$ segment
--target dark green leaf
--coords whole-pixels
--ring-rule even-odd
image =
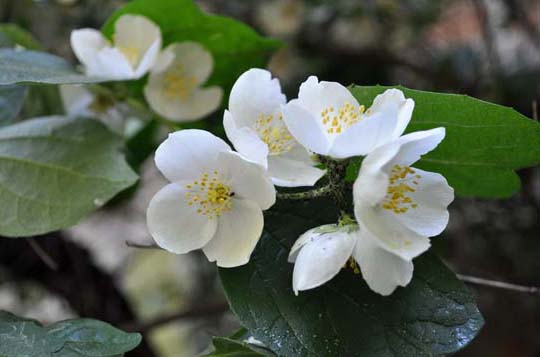
[[[265,67],[269,56],[280,46],[280,42],[262,37],[243,23],[224,17],[204,14],[191,0],[136,0],[129,3],[112,15],[104,26],[103,30],[106,35],[111,37],[114,31],[114,23],[122,14],[140,14],[149,18],[159,25],[163,34],[165,46],[175,42],[194,41],[201,43],[204,47],[212,53],[214,60],[214,72],[208,83],[222,86],[226,92],[240,74],[252,67]]]
[[[2,201],[0,212],[0,235],[14,237],[40,234],[68,227],[76,223],[87,214],[99,207],[119,192],[133,184],[138,178],[129,167],[120,151],[122,140],[110,132],[97,120],[71,119],[60,117],[48,117],[30,120],[0,129],[0,194]]]
[[[0,86],[0,126],[3,126],[13,121],[19,114],[23,106],[27,93],[28,89],[26,86],[16,85],[10,85],[8,86]]]
[[[92,77],[88,77],[78,72],[67,62],[62,58],[46,53],[34,51],[20,51],[6,48],[0,50],[0,85],[4,85],[20,83],[68,84],[92,83],[103,82],[103,79]]]
[[[390,297],[383,297],[372,292],[360,276],[346,269],[330,282],[319,288],[301,293],[297,298],[292,291],[292,264],[287,263],[289,248],[299,235],[309,229],[323,224],[335,222],[338,214],[331,203],[324,201],[312,201],[304,203],[280,203],[267,213],[265,220],[265,232],[248,265],[233,269],[220,269],[221,279],[233,311],[253,336],[279,355],[294,356],[425,356],[453,353],[465,346],[475,337],[483,324],[483,320],[468,289],[433,255],[427,254],[415,260],[415,273],[412,282],[405,288],[398,288]]]
[[[446,128],[446,137],[436,150],[425,156],[416,166],[423,169],[443,174],[459,196],[494,197],[508,197],[520,189],[520,182],[515,170],[540,164],[540,124],[531,120],[512,109],[461,95],[425,92],[399,87],[407,96],[414,99],[416,103],[413,119],[408,128],[408,132],[428,129],[442,126]],[[390,87],[378,86],[372,87],[352,86],[351,91],[361,104],[369,105],[375,96]],[[349,178],[354,180],[354,176]]]
[[[141,335],[137,333],[126,333],[117,329],[106,323],[90,319],[78,319],[63,321],[44,328],[38,321],[21,318],[7,312],[0,311],[0,357],[40,356],[63,357],[110,357],[117,356],[134,349],[141,341]]]
[[[276,356],[272,352],[234,339],[222,337],[213,337],[213,343],[215,351],[209,354],[205,355],[205,357],[255,357]]]
[[[9,23],[0,24],[0,47],[14,47],[18,45],[31,50],[41,50],[42,48],[41,44],[37,41],[31,33],[15,24]]]

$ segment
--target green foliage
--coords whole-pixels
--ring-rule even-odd
[[[122,140],[110,132],[98,121],[87,119],[72,119],[60,117],[49,117],[30,120],[0,129],[0,194],[2,201],[0,212],[0,235],[16,237],[40,234],[68,227],[76,223],[83,217],[107,201],[119,192],[135,183],[137,177],[126,163],[120,151]]]
[[[122,355],[138,346],[141,341],[141,335],[137,333],[125,333],[104,322],[90,319],[84,319],[68,320],[56,323],[45,328],[37,321],[18,317],[8,312],[0,311],[0,356],[5,357],[36,356],[65,357],[109,357]]]
[[[19,114],[23,106],[28,90],[27,86],[13,85],[7,86],[0,86],[0,126],[3,126],[13,121]]]
[[[0,50],[0,85],[4,85],[20,83],[64,84],[96,83],[104,81],[102,79],[86,76],[76,71],[68,62],[61,58],[47,53],[32,51],[19,51],[12,49],[5,48]]]
[[[520,182],[515,170],[540,164],[540,124],[531,120],[512,109],[462,95],[446,94],[419,91],[400,87],[407,97],[413,98],[416,103],[412,121],[408,127],[409,132],[428,129],[442,126],[446,128],[446,137],[437,149],[425,156],[416,166],[422,169],[441,173],[446,177],[458,196],[489,197],[507,197],[520,190]],[[351,91],[361,104],[370,104],[376,95],[389,88],[380,86],[371,87],[353,86]],[[349,176],[349,180],[354,180],[355,176]],[[358,169],[350,172],[358,173]]]
[[[175,42],[192,41],[199,42],[213,54],[215,68],[208,84],[217,84],[227,92],[240,74],[253,67],[265,67],[269,56],[280,46],[280,42],[262,37],[246,25],[226,17],[205,14],[190,0],[136,0],[129,3],[112,15],[103,28],[103,32],[110,38],[114,31],[114,23],[122,14],[138,14],[146,16],[160,26],[164,40],[164,47]]]
[[[215,351],[203,356],[208,357],[257,357],[274,356],[276,355],[267,350],[230,338],[218,337],[213,337],[213,343]]]
[[[18,45],[30,50],[41,50],[42,48],[41,44],[37,41],[31,33],[15,24],[9,23],[0,24],[0,47],[14,47]]]
[[[344,270],[330,282],[319,288],[294,295],[292,289],[292,275],[293,265],[286,262],[290,247],[299,235],[311,228],[336,221],[338,214],[331,202],[324,200],[298,203],[279,203],[266,214],[263,236],[248,265],[233,269],[220,269],[220,277],[233,311],[251,334],[279,355],[292,356],[366,356],[399,355],[429,356],[456,352],[472,340],[483,325],[483,320],[468,289],[433,255],[427,254],[415,260],[415,274],[411,283],[405,288],[398,288],[390,297],[383,297],[371,291],[360,276],[349,270]]]

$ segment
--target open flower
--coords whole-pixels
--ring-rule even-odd
[[[81,29],[73,31],[71,35],[71,45],[75,54],[84,67],[87,75],[114,80],[138,79],[147,73],[154,63],[161,48],[161,32],[158,26],[144,16],[136,15],[123,15],[116,22],[112,45],[99,30],[91,29]]]
[[[344,268],[350,268],[357,274],[361,273],[370,288],[381,295],[389,295],[399,286],[406,286],[412,278],[413,268],[412,262],[405,260],[394,254],[383,249],[376,244],[369,232],[362,230],[354,223],[346,226],[330,225],[321,226],[310,230],[303,234],[294,244],[289,255],[289,262],[295,263],[293,274],[293,289],[296,295],[300,291],[312,289],[322,285],[332,279]]]
[[[263,226],[263,211],[274,204],[276,195],[274,187],[261,166],[245,160],[231,149],[225,142],[208,132],[200,130],[183,130],[169,135],[156,151],[155,161],[158,168],[171,183],[164,187],[152,198],[147,211],[147,223],[151,234],[159,246],[174,253],[181,254],[201,248],[210,261],[216,261],[219,267],[233,267],[246,264],[261,235]]]
[[[310,152],[297,142],[287,128],[282,118],[281,108],[286,102],[286,97],[282,94],[279,79],[272,79],[270,72],[260,69],[250,69],[239,77],[231,91],[229,102],[229,109],[224,112],[224,126],[227,136],[239,153],[250,160],[260,164],[268,169],[269,174],[276,185],[292,187],[299,186],[312,186],[324,175],[324,171],[314,167],[315,163]]]
[[[211,54],[203,48],[200,44],[192,42],[171,44],[160,54],[150,74],[148,82],[144,89],[145,96],[149,104],[154,111],[167,119],[177,122],[191,121],[202,118],[218,108],[222,99],[222,89],[216,86],[201,88],[202,84],[206,82],[213,70],[213,60]]]
[[[359,104],[347,88],[336,82],[319,82],[316,76],[311,76],[300,87],[298,99],[292,100],[283,108],[284,120],[291,134],[306,148],[316,153],[340,159],[361,155],[366,155],[377,147],[396,139],[403,133],[411,118],[414,106],[414,100],[406,99],[401,91],[396,89],[390,89],[376,97],[371,108],[366,111],[364,106]]]
[[[378,246],[404,259],[410,261],[430,248],[429,237],[439,235],[446,227],[449,219],[448,206],[454,199],[454,192],[442,175],[410,167],[423,155],[434,149],[446,135],[443,127],[430,130],[415,132],[401,137],[396,141],[380,147],[367,156],[363,162],[353,189],[353,195],[355,216],[362,229],[367,231]]]

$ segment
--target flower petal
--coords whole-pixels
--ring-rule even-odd
[[[299,240],[308,240],[301,248],[296,257],[293,273],[293,289],[296,295],[301,291],[315,288],[327,282],[337,275],[351,255],[356,241],[353,235],[342,231],[338,231],[331,233],[317,233],[311,230],[302,235]]]
[[[371,290],[384,296],[390,295],[398,286],[406,286],[412,280],[414,266],[411,261],[402,259],[398,256],[379,247],[375,241],[375,238],[364,230],[357,233],[358,237],[356,245],[354,249],[353,256],[360,268],[363,277],[366,281]]]
[[[389,106],[395,106],[399,109],[397,122],[394,133],[389,139],[392,140],[399,138],[405,130],[411,119],[415,104],[413,99],[406,99],[402,91],[397,89],[389,89],[375,98],[371,107],[371,112],[378,112]]]
[[[146,71],[140,75],[144,74],[153,63],[161,47],[161,30],[156,24],[146,17],[138,15],[127,14],[121,16],[115,23],[114,46],[123,52],[129,54],[128,58],[131,64],[133,69],[139,67],[143,63],[143,59],[147,54],[151,48],[153,48],[151,56],[154,58],[150,61],[147,60],[145,64]]]
[[[454,191],[448,184],[446,179],[440,174],[429,172],[414,168],[415,174],[420,176],[415,192],[408,193],[412,200],[417,205],[415,209],[410,209],[403,213],[395,216],[404,226],[421,235],[429,237],[438,235],[446,228],[449,219],[448,206],[454,199]]]
[[[206,217],[197,213],[193,206],[189,206],[185,197],[186,191],[181,185],[175,184],[169,184],[160,190],[152,199],[149,204],[147,211],[147,222],[150,233],[159,246],[173,253],[182,254],[201,248],[206,245],[215,234],[217,225],[216,220],[210,220]]]
[[[314,167],[315,163],[312,159],[310,154],[303,146],[296,145],[291,151],[278,155],[268,157],[268,172],[272,179],[273,183],[277,186],[288,187],[313,186],[321,177],[325,175],[326,171]]]
[[[70,40],[71,42],[71,46],[78,60],[86,67],[87,71],[94,72],[95,64],[95,59],[99,51],[105,47],[109,46],[108,42],[101,32],[94,29],[81,29],[72,31]]]
[[[298,100],[291,100],[287,105],[283,106],[283,117],[288,129],[298,142],[311,151],[319,154],[326,155],[330,148],[330,142],[322,125],[320,120],[309,111],[302,106],[300,104]]]
[[[271,115],[282,105],[286,103],[286,98],[282,93],[280,83],[277,78],[272,79],[271,72],[261,69],[254,68],[247,71],[240,76],[234,84],[229,97],[229,109],[233,116],[237,127],[252,126],[261,114],[266,115]]]
[[[215,237],[202,249],[209,261],[215,261],[219,267],[235,267],[243,265],[249,262],[250,257],[257,243],[261,236],[264,222],[263,214],[258,204],[248,200],[232,199],[232,209],[222,213],[218,220],[218,225]]]
[[[268,209],[275,203],[276,197],[276,191],[271,181],[263,167],[255,163],[246,160],[236,152],[230,151],[222,151],[218,158],[220,170],[224,179],[230,182],[231,189],[234,194],[241,199],[249,200],[257,203],[262,210]]]
[[[64,109],[68,116],[72,117],[83,116],[89,116],[90,112],[89,107],[94,100],[93,94],[82,85],[59,85],[60,94],[61,98]]]
[[[175,43],[167,47],[165,51],[173,54],[175,64],[180,65],[185,75],[194,78],[195,84],[199,85],[206,82],[213,70],[213,59],[211,54],[201,44],[194,42],[183,42],[181,43]]]
[[[135,70],[134,74],[135,78],[140,78],[150,71],[154,65],[158,57],[161,47],[161,37],[153,43],[143,56],[139,64]]]
[[[87,67],[87,75],[103,77],[113,80],[123,80],[134,79],[135,77],[134,71],[126,57],[116,48],[105,47],[96,54],[94,67]]]
[[[435,149],[444,138],[445,136],[445,128],[441,127],[423,131],[419,131],[408,134],[401,137],[397,140],[400,146],[399,152],[391,161],[387,166],[392,166],[396,164],[404,166],[410,166],[421,158],[421,156]]]
[[[184,180],[198,179],[202,172],[213,170],[217,168],[218,157],[220,152],[232,150],[222,139],[221,139],[206,131],[193,129],[178,131],[169,135],[167,139],[156,149],[155,160],[156,166],[169,181],[174,182]]]
[[[269,150],[267,144],[264,143],[253,129],[249,127],[244,127],[238,128],[231,113],[225,109],[223,123],[226,134],[228,138],[232,143],[235,148],[242,156],[251,161],[259,164],[264,167],[268,166],[267,158]]]

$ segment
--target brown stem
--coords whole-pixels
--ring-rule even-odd
[[[459,274],[457,274],[457,278],[467,283],[484,286],[495,288],[508,290],[534,295],[540,296],[540,287],[528,286],[519,285],[515,284],[481,278],[478,277]]]

